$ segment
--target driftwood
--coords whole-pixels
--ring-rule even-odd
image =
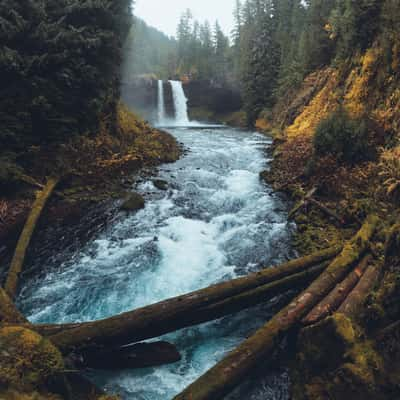
[[[359,282],[339,308],[337,312],[342,313],[351,318],[356,318],[358,317],[367,297],[379,281],[383,265],[381,263],[377,263],[369,267],[361,278]]]
[[[345,222],[343,218],[317,200],[313,197],[318,189],[314,188],[307,193],[301,201],[297,203],[293,209],[289,212],[288,219],[292,219],[303,207],[307,207],[308,204],[312,204],[323,212],[323,213],[332,218],[340,225],[344,225]]]
[[[366,255],[354,270],[341,282],[315,307],[309,313],[302,321],[303,325],[309,325],[314,324],[331,314],[333,312],[337,310],[358,282],[363,275],[368,266],[371,259],[371,255]]]
[[[270,355],[283,335],[300,322],[303,317],[341,280],[346,276],[348,272],[361,257],[369,247],[369,242],[376,229],[378,218],[374,216],[370,216],[355,237],[345,245],[343,251],[313,283],[293,301],[276,315],[271,320],[226,357],[192,384],[180,394],[176,396],[173,400],[210,400],[221,399],[243,380],[248,373],[261,361]]]
[[[47,183],[44,189],[38,194],[19,239],[11,264],[5,284],[5,289],[10,298],[14,298],[17,289],[20,272],[21,273],[26,253],[28,247],[33,233],[40,216],[44,208],[54,189],[59,182],[59,178],[50,178]]]
[[[100,351],[97,349],[89,349],[80,354],[80,362],[77,367],[85,368],[111,370],[132,369],[152,367],[174,363],[182,359],[176,347],[172,344],[164,341],[150,343],[140,343],[125,347],[116,349],[111,348]]]
[[[312,204],[318,208],[328,216],[332,218],[338,222],[340,226],[345,224],[345,220],[333,211],[318,201],[311,197],[311,198],[308,199],[308,202]]]
[[[265,269],[247,276],[221,283],[181,296],[170,299],[109,318],[98,321],[84,323],[55,325],[38,325],[33,328],[44,336],[48,336],[62,351],[66,352],[79,348],[90,346],[124,345],[148,339],[189,326],[217,318],[230,313],[256,304],[256,300],[261,301],[268,295],[276,294],[290,288],[296,281],[303,282],[311,276],[307,273],[300,275],[309,268],[332,258],[340,252],[341,246],[336,246],[316,253],[310,256],[290,261],[278,267]],[[290,280],[283,279],[296,273],[300,274]],[[242,298],[234,297],[249,292]],[[249,293],[253,290],[258,288],[261,290]],[[230,309],[224,301],[228,301]]]
[[[293,209],[289,212],[288,219],[292,219],[301,209],[302,208],[306,206],[310,198],[316,193],[317,189],[317,188],[314,187],[307,193],[301,201],[297,203]]]

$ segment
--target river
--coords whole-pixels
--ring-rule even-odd
[[[97,232],[96,237],[77,251],[65,253],[61,263],[54,264],[49,257],[42,269],[48,273],[29,277],[24,283],[19,302],[23,312],[34,322],[62,322],[95,320],[149,304],[257,270],[264,266],[287,260],[291,255],[290,243],[292,226],[287,222],[287,203],[259,180],[259,174],[268,164],[266,151],[271,143],[270,139],[258,133],[229,128],[202,128],[193,126],[186,128],[169,128],[170,132],[185,146],[187,152],[178,162],[159,167],[158,176],[170,183],[167,192],[156,189],[150,178],[144,179],[140,185],[131,189],[144,193],[146,200],[146,208],[134,214],[120,214],[113,224]],[[263,306],[215,321],[167,335],[163,338],[175,344],[182,355],[182,361],[172,365],[135,371],[101,372],[89,374],[99,385],[109,391],[120,393],[124,400],[169,400],[214,364],[266,321],[271,314],[276,299]],[[282,400],[289,399],[287,370],[278,368],[266,370],[232,398],[243,400]]]

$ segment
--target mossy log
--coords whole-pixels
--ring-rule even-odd
[[[25,324],[29,323],[27,319],[21,314],[13,302],[3,288],[0,287],[0,324]]]
[[[19,239],[5,283],[5,290],[12,300],[14,298],[17,290],[19,276],[22,270],[27,249],[40,216],[47,202],[60,179],[58,178],[50,178],[42,191],[38,193],[27,220]]]
[[[346,243],[340,255],[336,257],[326,270],[301,294],[260,329],[226,357],[197,380],[181,393],[174,398],[174,400],[210,400],[221,399],[243,380],[256,366],[260,362],[272,353],[281,337],[298,324],[305,315],[341,280],[346,276],[348,272],[361,257],[369,247],[369,242],[376,229],[378,218],[370,215],[355,237],[350,241]]]
[[[79,367],[84,368],[111,370],[132,369],[152,367],[174,363],[181,360],[181,356],[176,347],[172,344],[164,341],[159,342],[145,343],[139,343],[121,348],[112,348],[99,351],[96,349],[90,349],[80,354],[81,360]]]
[[[307,315],[302,321],[303,325],[309,325],[314,324],[331,314],[332,312],[336,311],[359,281],[367,268],[371,259],[371,255],[366,255],[352,272],[341,282],[315,307]]]
[[[319,209],[329,217],[333,218],[340,226],[345,224],[345,222],[344,218],[340,216],[332,210],[327,207],[318,201],[311,197],[311,198],[308,199],[308,201]]]
[[[299,201],[289,213],[288,218],[289,220],[293,218],[301,209],[302,208],[306,206],[310,198],[312,198],[317,191],[317,188],[314,187],[305,195],[303,199]]]
[[[357,319],[364,305],[367,296],[371,293],[374,288],[379,282],[379,278],[381,274],[383,267],[382,263],[375,263],[377,264],[368,267],[368,268],[358,283],[351,292],[339,308],[338,312],[343,314],[350,318]]]
[[[307,269],[332,258],[340,252],[341,246],[337,246],[321,251],[309,256],[290,261],[277,267],[265,269],[259,272],[229,281],[213,285],[206,288],[102,320],[84,323],[55,325],[35,325],[35,330],[48,337],[65,352],[78,348],[92,346],[123,345],[155,337],[193,325],[211,320],[251,306],[263,300],[269,295],[275,295],[291,288],[298,282],[305,282],[315,275],[315,269],[308,274]],[[298,273],[290,279],[283,279]]]

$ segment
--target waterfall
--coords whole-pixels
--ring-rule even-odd
[[[162,80],[158,80],[158,124],[161,125],[165,123],[165,107],[164,94],[164,90],[163,81]]]
[[[188,100],[184,92],[183,87],[181,81],[172,81],[172,80],[168,82],[170,82],[172,89],[173,98],[175,110],[175,119],[174,124],[180,126],[184,126],[189,124],[188,110],[187,105]]]

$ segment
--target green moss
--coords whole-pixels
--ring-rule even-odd
[[[9,326],[0,329],[0,387],[6,387],[15,388],[19,390],[33,390],[43,383],[50,377],[62,371],[64,365],[61,353],[53,346],[51,342],[32,331],[21,327]]]
[[[1,391],[0,389],[0,399],[3,400],[63,400],[60,396],[52,394],[46,393],[40,393],[36,391],[33,392],[23,393],[21,391],[11,390]]]
[[[317,324],[307,328],[303,329],[299,337],[297,361],[294,366],[293,376],[294,386],[293,399],[315,400],[330,399],[380,399],[383,392],[381,387],[384,370],[384,364],[382,359],[375,349],[372,341],[367,340],[359,326],[342,314],[337,313]]]
[[[128,194],[127,198],[126,198],[121,206],[121,210],[128,211],[136,211],[141,209],[145,207],[145,201],[143,197],[138,193],[133,192]]]

